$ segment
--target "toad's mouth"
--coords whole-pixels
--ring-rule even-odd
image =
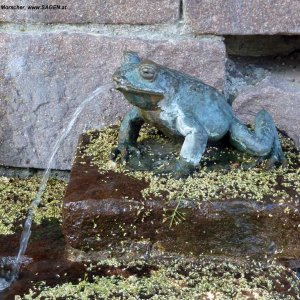
[[[164,95],[163,91],[159,92],[155,92],[151,90],[145,89],[141,89],[134,87],[124,80],[119,78],[114,78],[114,88],[119,91],[124,92],[136,94],[142,94],[158,96],[162,96]]]

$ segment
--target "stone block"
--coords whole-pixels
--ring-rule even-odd
[[[138,51],[141,55],[166,66],[180,70],[200,78],[205,82],[221,90],[224,82],[225,54],[224,44],[217,40],[187,38],[179,39],[152,39],[134,38],[122,36],[112,37],[96,34],[72,33],[62,32],[60,33],[0,33],[0,40],[0,140],[0,164],[17,167],[45,168],[55,142],[62,130],[68,123],[72,114],[78,106],[94,89],[103,84],[112,83],[111,75],[121,63],[124,50]],[[90,128],[100,128],[115,121],[124,115],[129,106],[121,94],[113,90],[109,90],[104,95],[100,95],[87,105],[70,134],[61,147],[52,168],[59,169],[70,169],[71,162],[79,134]]]
[[[254,35],[263,34],[268,35],[279,34],[284,35],[300,33],[300,2],[297,0],[244,0],[229,0],[225,1],[213,0],[184,0],[184,16],[187,23],[193,28],[193,31],[199,34],[237,35]]]
[[[145,181],[120,173],[109,171],[100,174],[99,169],[92,164],[92,157],[83,156],[84,147],[90,144],[90,136],[84,135],[73,166],[63,205],[63,228],[65,239],[68,249],[69,259],[78,260],[90,258],[97,260],[112,257],[126,259],[146,258],[151,252],[151,257],[164,257],[172,255],[182,255],[194,257],[203,254],[235,258],[249,256],[255,258],[273,255],[281,259],[296,259],[300,256],[299,243],[300,239],[298,227],[300,218],[299,211],[299,200],[297,196],[290,202],[271,202],[269,198],[259,202],[254,199],[216,199],[212,201],[205,201],[198,199],[181,199],[179,210],[184,217],[178,224],[172,223],[170,217],[176,208],[178,201],[166,201],[164,196],[158,196],[144,197],[140,192],[150,184]]]
[[[300,92],[299,88],[278,76],[270,75],[255,85],[254,86],[250,86],[242,91],[240,93],[233,103],[233,108],[235,113],[239,119],[246,123],[253,123],[255,116],[260,109],[265,109],[270,112],[275,121],[277,127],[293,139],[297,147],[300,148]]]
[[[27,23],[86,23],[109,24],[150,24],[173,23],[179,18],[179,0],[112,0],[108,1],[104,0],[83,0],[85,1],[74,0],[62,2],[51,0],[46,2],[39,0],[23,1],[20,3],[14,3],[9,0],[2,0],[0,6],[16,6],[25,7],[22,9],[0,9],[0,22]],[[28,6],[37,8],[34,9],[28,9]],[[61,6],[58,9],[57,5]]]

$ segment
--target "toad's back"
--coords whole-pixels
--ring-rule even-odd
[[[160,110],[155,112],[146,111],[142,113],[147,121],[160,126],[167,127],[164,132],[171,130],[172,134],[180,135],[180,128],[178,128],[178,118],[185,119],[185,123],[187,123],[196,130],[200,126],[206,130],[210,140],[218,140],[226,134],[230,126],[233,117],[231,107],[226,101],[223,95],[222,95],[214,88],[205,84],[197,79],[176,71],[170,70],[170,72],[174,73],[169,75],[176,75],[177,80],[177,89],[170,89],[171,93],[165,94],[165,99],[160,104]]]

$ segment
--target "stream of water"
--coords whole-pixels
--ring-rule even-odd
[[[66,128],[64,128],[62,132],[58,138],[53,148],[53,150],[47,165],[47,168],[44,173],[37,193],[29,208],[27,217],[24,226],[20,241],[20,244],[18,254],[12,266],[11,272],[7,278],[0,278],[0,291],[1,291],[7,288],[17,279],[22,262],[22,259],[26,251],[30,236],[31,236],[31,228],[35,210],[39,205],[42,199],[42,196],[47,184],[50,174],[53,161],[61,145],[66,138],[73,127],[78,117],[88,103],[101,93],[108,90],[112,86],[109,84],[103,85],[94,90],[78,107],[72,116]]]

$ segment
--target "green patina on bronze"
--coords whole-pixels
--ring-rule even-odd
[[[118,139],[118,144],[112,152],[112,159],[120,157],[126,162],[129,155],[139,158],[140,153],[136,146],[141,126],[145,123],[150,124],[158,129],[166,135],[174,139],[181,139],[181,147],[178,159],[171,170],[172,175],[177,178],[186,177],[195,171],[201,160],[208,142],[212,141],[229,140],[239,150],[259,158],[258,162],[268,159],[270,167],[282,165],[285,161],[275,124],[271,116],[266,110],[262,110],[257,113],[255,120],[255,130],[251,130],[233,115],[232,108],[223,95],[214,88],[196,78],[172,69],[167,68],[149,60],[140,58],[136,52],[127,52],[124,56],[123,64],[117,69],[113,76],[115,86],[133,106],[124,117],[121,124]]]

